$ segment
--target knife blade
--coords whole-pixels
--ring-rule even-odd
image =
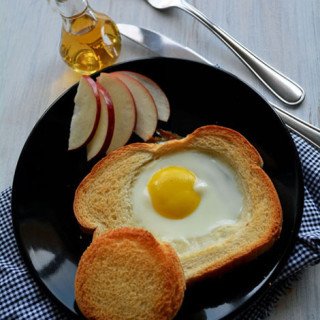
[[[155,31],[148,29],[128,24],[119,23],[117,25],[121,34],[127,38],[148,49],[160,56],[176,58],[181,58],[203,63],[213,66],[213,64],[208,60],[188,47],[183,46],[171,39]],[[272,103],[268,102],[291,131],[293,131],[308,141],[316,147],[320,149],[320,129],[292,115],[286,111]]]
[[[117,25],[121,34],[129,39],[159,55],[159,56],[175,58],[182,58],[204,63],[210,64],[212,65],[209,61],[191,49],[183,46],[179,44],[173,40],[167,37],[152,30],[139,27],[132,25],[119,23]]]

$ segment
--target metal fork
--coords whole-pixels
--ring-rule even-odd
[[[305,94],[302,88],[290,79],[282,74],[255,55],[245,47],[223,30],[211,22],[204,14],[184,0],[145,0],[152,6],[157,9],[166,9],[174,7],[181,9],[185,11],[197,19],[202,23],[231,49],[238,57],[258,78],[274,95],[287,104],[294,105],[301,103],[303,101]]]

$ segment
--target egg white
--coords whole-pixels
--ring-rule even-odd
[[[137,177],[132,188],[131,200],[134,217],[138,226],[140,226],[148,230],[163,241],[184,240],[201,236],[208,234],[216,227],[223,225],[236,223],[242,210],[243,202],[243,195],[237,183],[235,174],[231,167],[219,159],[215,158],[208,154],[196,151],[187,150],[170,154],[153,161],[146,165]],[[179,166],[184,167],[192,171],[196,176],[196,181],[193,189],[200,194],[201,198],[200,204],[193,213],[182,219],[172,219],[164,217],[155,211],[152,204],[147,187],[149,181],[155,172],[167,166]],[[174,193],[170,196],[174,197]]]

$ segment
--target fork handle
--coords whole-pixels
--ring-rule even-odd
[[[303,101],[305,94],[303,89],[289,78],[285,76],[262,60],[219,27],[214,24],[201,12],[187,2],[183,0],[177,7],[185,11],[197,19],[226,44],[238,57],[257,77],[270,91],[282,101],[290,105],[295,105],[300,103]]]

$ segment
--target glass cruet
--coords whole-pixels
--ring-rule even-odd
[[[90,6],[86,0],[54,0],[58,10],[62,19],[62,27],[60,43],[60,54],[65,63],[74,70],[82,74],[91,74],[115,63],[121,51],[121,37],[118,29],[114,21],[108,16],[102,13],[94,11]]]

